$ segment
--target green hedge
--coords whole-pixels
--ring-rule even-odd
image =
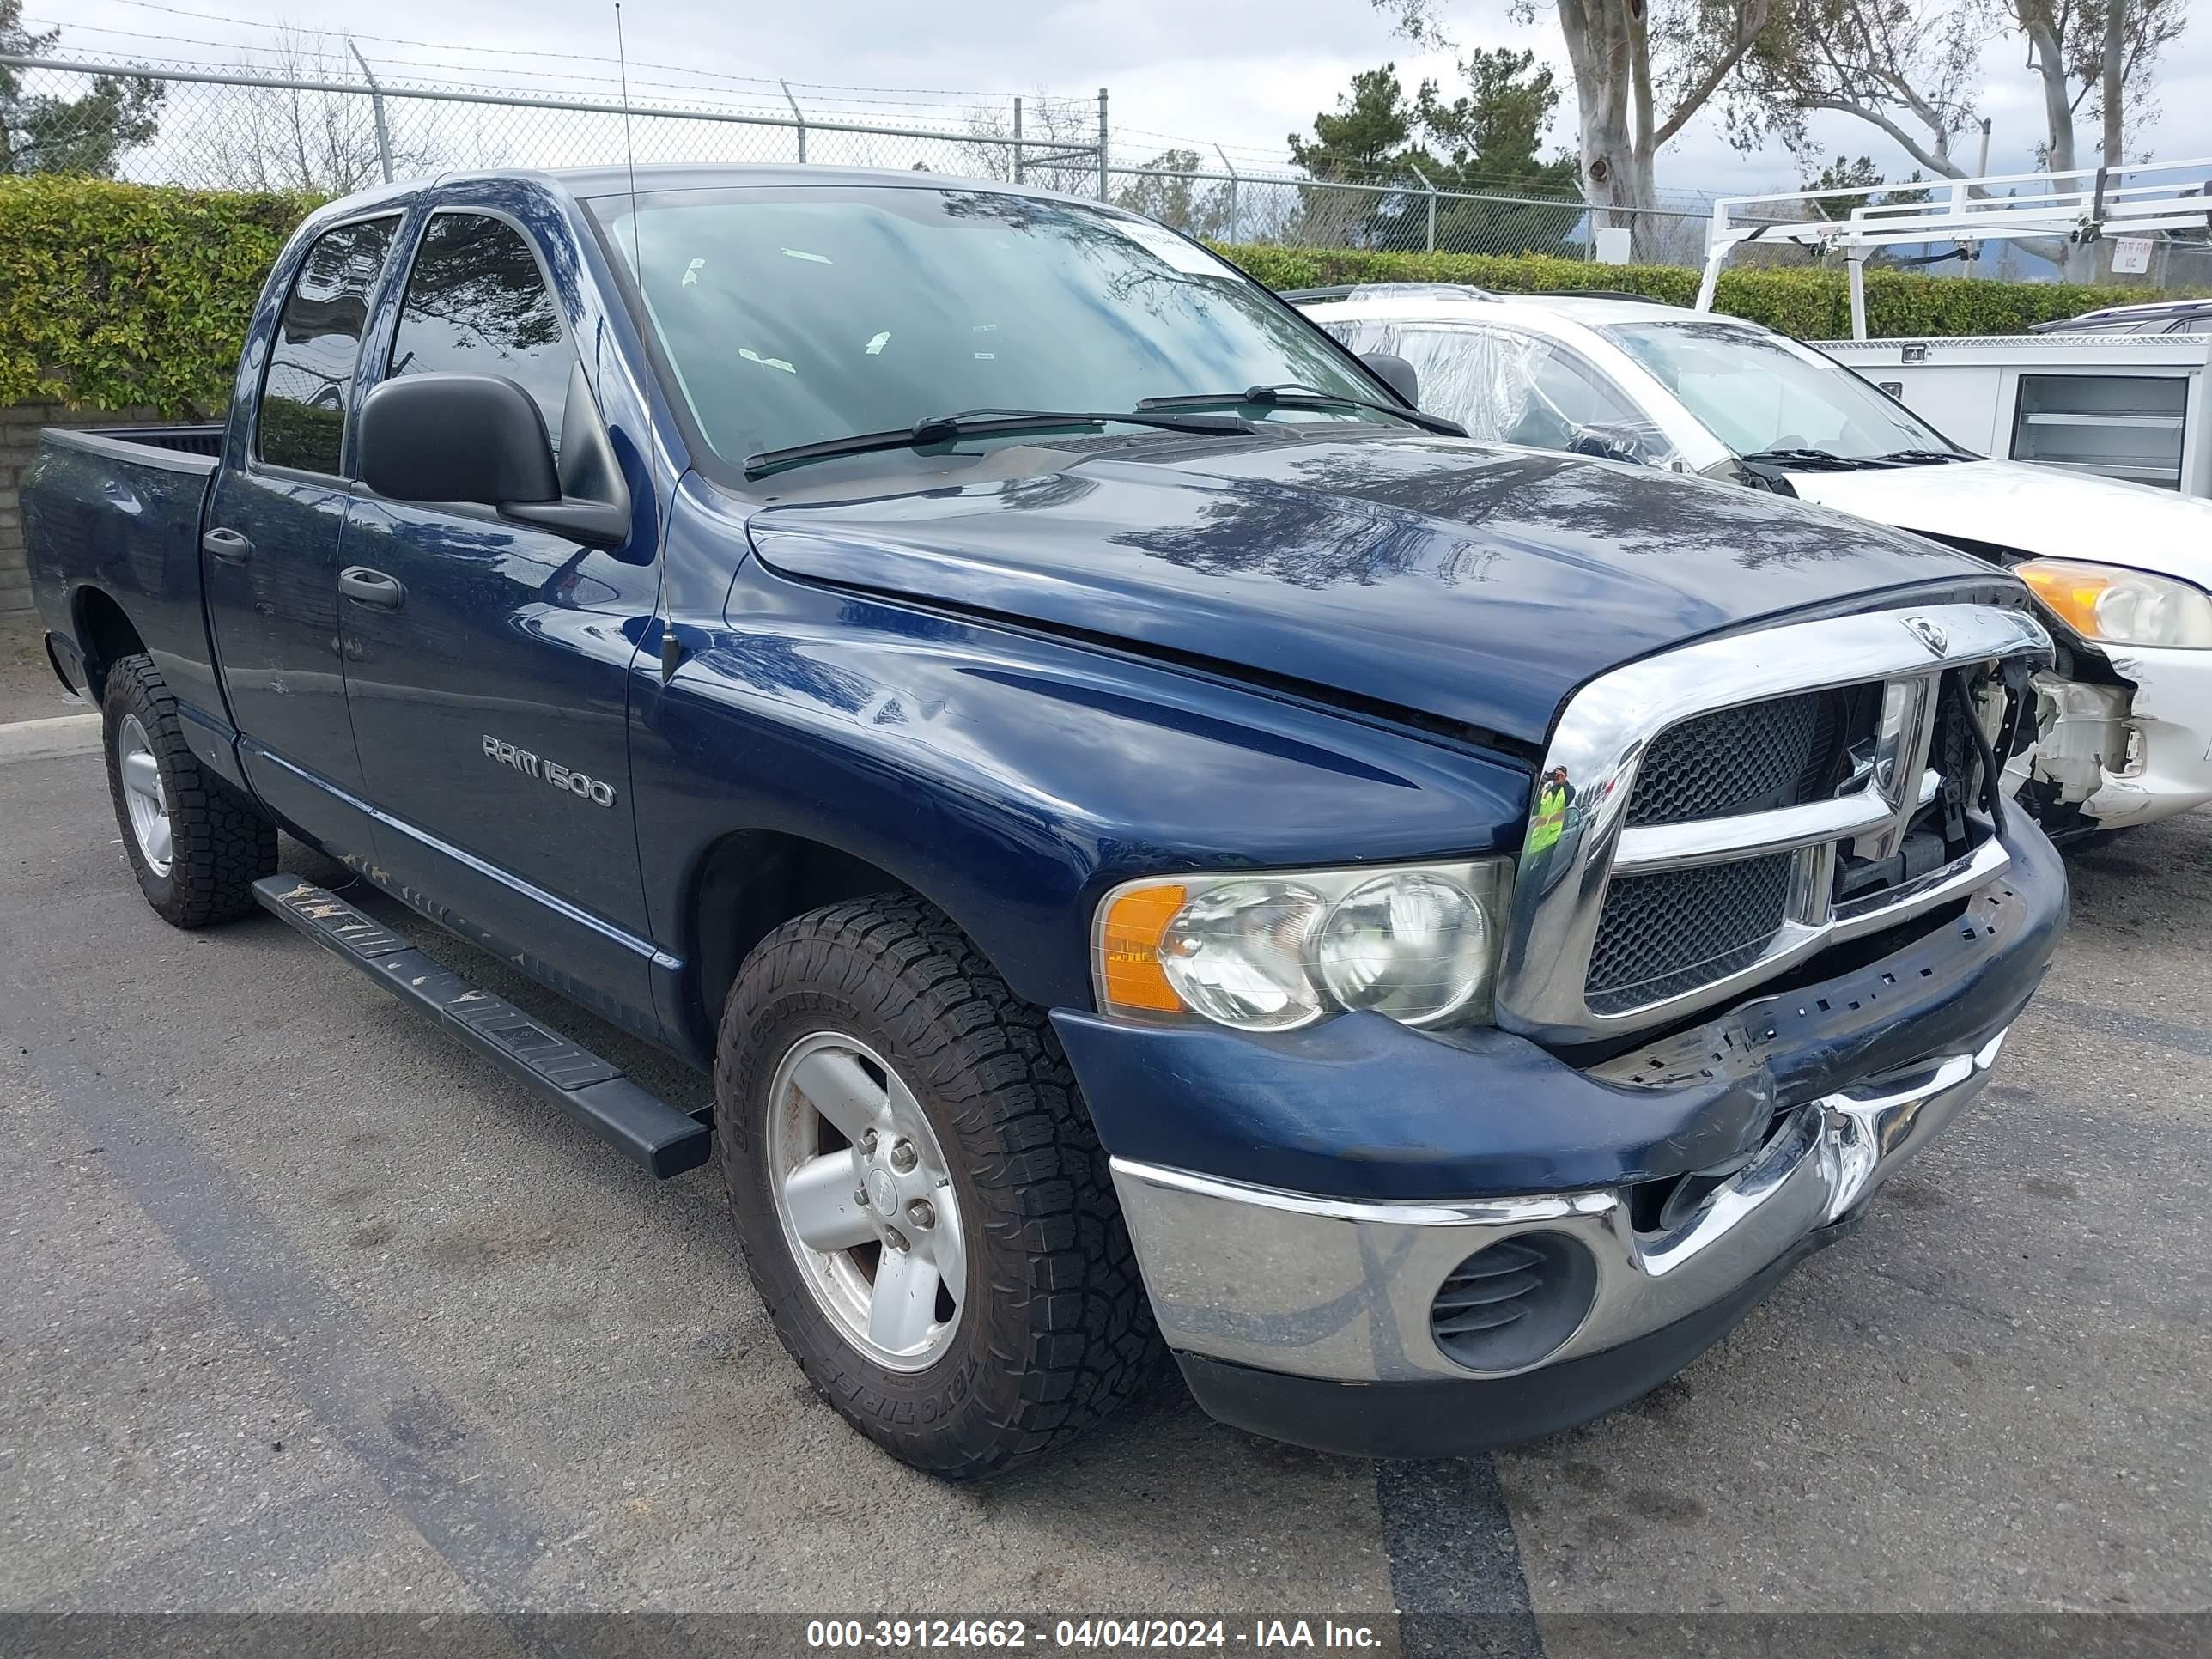
[[[1308,251],[1249,245],[1222,246],[1218,251],[1272,288],[1289,289],[1374,282],[1447,282],[1469,283],[1503,292],[1558,293],[1603,289],[1685,305],[1694,300],[1699,273],[1675,267],[1599,264],[1556,258],[1358,251]],[[1965,277],[1939,277],[1875,268],[1866,276],[1869,333],[1875,337],[2015,334],[2034,323],[2067,318],[2094,307],[2160,297],[2146,288],[2014,283]],[[1806,339],[1844,337],[1850,333],[1848,289],[1841,270],[1746,268],[1723,271],[1715,308]]]
[[[151,406],[175,417],[209,415],[223,407],[238,348],[264,274],[290,231],[315,204],[312,198],[279,195],[193,191],[56,176],[0,179],[0,405],[42,400],[110,410]],[[1506,291],[1558,292],[1604,288],[1686,303],[1694,296],[1697,273],[1672,267],[1602,265],[1549,258],[1285,249],[1242,245],[1221,250],[1261,280],[1279,288],[1382,281],[1454,281]],[[1878,336],[2007,333],[2100,305],[2145,298],[2145,289],[2000,283],[1875,270],[1867,277],[1870,331]],[[1723,275],[1719,308],[1809,338],[1848,333],[1847,297],[1840,272],[1747,268]]]
[[[313,201],[289,196],[189,191],[53,175],[0,180],[0,405],[40,400],[106,409],[151,406],[175,418],[207,415],[222,408],[254,301],[270,263]]]

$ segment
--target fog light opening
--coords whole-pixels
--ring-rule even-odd
[[[1469,1255],[1446,1278],[1431,1301],[1431,1338],[1443,1355],[1469,1370],[1490,1373],[1514,1371],[1539,1363],[1560,1348],[1581,1325],[1595,1299],[1597,1283],[1596,1262],[1584,1246],[1562,1233],[1534,1232],[1515,1235]]]

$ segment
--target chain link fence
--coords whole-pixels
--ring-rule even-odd
[[[93,170],[140,182],[211,189],[271,189],[338,196],[385,179],[417,178],[448,170],[697,163],[786,163],[914,170],[1015,180],[1098,195],[1105,100],[1012,100],[1006,107],[935,106],[913,122],[859,118],[848,110],[813,111],[787,93],[781,109],[738,101],[682,104],[654,97],[621,101],[565,94],[411,84],[382,78],[364,60],[356,82],[314,73],[290,76],[0,57],[12,114],[0,134],[0,172]],[[131,142],[117,143],[101,127],[125,103],[143,112]]]
[[[335,79],[327,55],[295,74],[0,57],[11,115],[0,132],[0,171],[90,170],[153,184],[343,194],[375,183],[455,169],[729,162],[806,164],[913,170],[1025,183],[1114,201],[1210,240],[1317,248],[1364,247],[1590,258],[1589,215],[1579,199],[1426,191],[1404,183],[1322,183],[1286,170],[1206,169],[1185,153],[1133,161],[1115,152],[1108,98],[1019,97],[989,104],[922,106],[912,121],[842,106],[825,110],[787,88],[777,107],[757,100],[678,102],[659,96],[619,100],[404,82],[356,56],[356,79]],[[1705,231],[1701,211],[1652,210],[1638,227],[1638,256],[1694,264]],[[115,111],[135,104],[139,125],[116,143]]]
[[[1317,180],[1285,167],[1239,167],[1224,149],[1170,148],[1139,156],[1112,130],[1109,95],[1013,97],[984,103],[965,94],[904,94],[895,115],[841,91],[755,82],[750,88],[650,88],[623,100],[563,88],[544,92],[400,76],[380,68],[349,40],[316,38],[276,69],[131,64],[0,55],[0,174],[73,170],[198,188],[284,190],[337,196],[376,183],[460,169],[671,163],[787,163],[909,170],[1028,184],[1113,201],[1208,240],[1299,248],[1400,250],[1589,259],[1607,254],[1643,264],[1699,266],[1710,222],[1710,198],[1686,197],[1682,204],[1609,212],[1626,237],[1601,238],[1592,212],[1577,197],[1431,189],[1417,173],[1373,182]],[[2148,290],[2212,284],[2212,246],[2195,235],[2166,239],[2142,279]],[[2032,277],[2040,273],[2015,249],[1995,243],[1980,260],[1953,262],[1946,246],[1893,252],[1934,273]],[[1776,246],[1740,256],[1739,264],[1813,264],[1819,253]]]
[[[1166,165],[1156,158],[1146,165],[1110,164],[1108,170],[1115,201],[1206,240],[1297,248],[1388,250],[1589,259],[1598,256],[1591,210],[1579,198],[1438,190],[1401,179],[1376,183],[1321,180],[1291,173]],[[1616,210],[1638,262],[1696,266],[1701,258],[1709,216],[1702,209]]]

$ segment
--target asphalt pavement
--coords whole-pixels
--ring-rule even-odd
[[[1172,1378],[1060,1458],[985,1486],[954,1489],[891,1463],[811,1395],[745,1284],[714,1171],[654,1184],[311,943],[266,917],[189,935],[155,919],[131,881],[95,756],[0,763],[0,1611],[376,1611],[424,1616],[488,1609],[771,1613],[1339,1614],[1382,1630],[1392,1651],[1464,1651],[1419,1616],[1481,1613],[1491,1652],[1604,1648],[1564,1614],[2171,1613],[2212,1608],[2212,815],[2200,813],[2075,854],[2073,932],[1984,1096],[1878,1200],[1864,1230],[1804,1265],[1734,1336],[1650,1398],[1590,1427],[1474,1462],[1372,1465],[1270,1444],[1212,1424]],[[358,888],[348,896],[451,963],[686,1100],[705,1083]],[[346,872],[288,841],[286,867],[335,887]]]

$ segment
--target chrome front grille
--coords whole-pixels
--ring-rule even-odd
[[[1565,709],[1532,794],[1532,828],[1519,863],[1514,910],[1495,1000],[1498,1024],[1542,1041],[1573,1043],[1634,1033],[1735,996],[1835,942],[1879,930],[1976,888],[2004,868],[2008,857],[1995,839],[1954,839],[1936,850],[1940,867],[1916,867],[1893,894],[1860,888],[1838,908],[1838,866],[1859,876],[1887,860],[1899,866],[1914,817],[1942,787],[1929,756],[1945,678],[2014,659],[2048,661],[2051,641],[2030,612],[1961,603],[1796,623],[1694,645],[1613,672],[1586,686]]]
[[[1679,823],[1799,803],[1816,798],[1832,777],[1844,734],[1846,693],[1832,689],[1713,711],[1680,722],[1661,733],[1641,760],[1626,821],[1631,826]]]

